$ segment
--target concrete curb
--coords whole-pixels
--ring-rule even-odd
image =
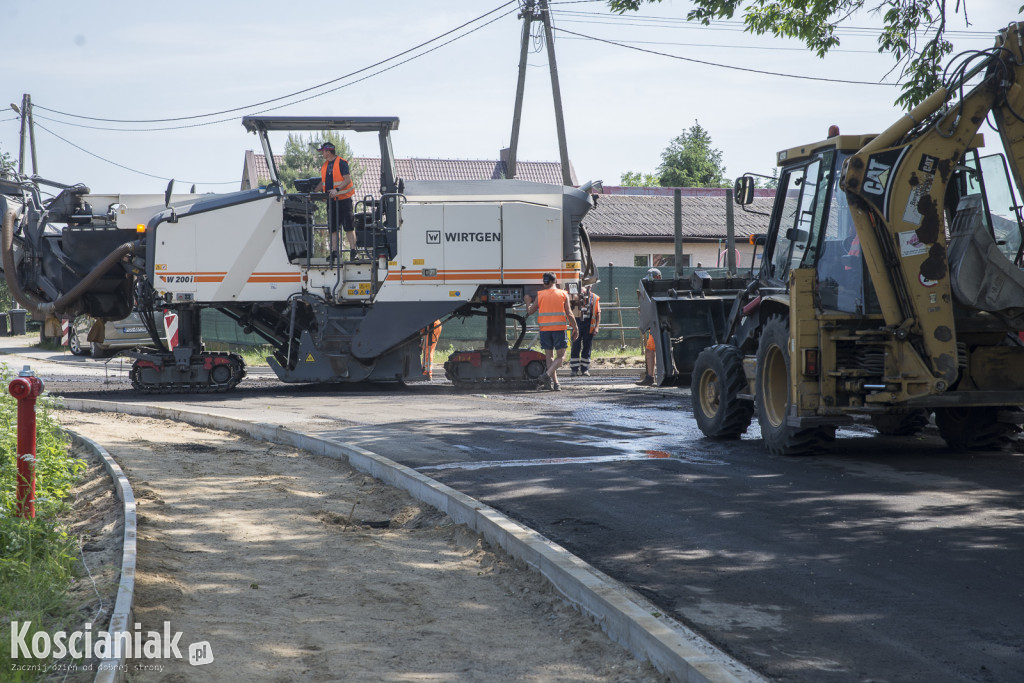
[[[113,636],[116,632],[131,633],[137,551],[137,528],[136,505],[133,491],[129,482],[123,471],[104,448],[95,442],[74,432],[68,431],[71,436],[73,446],[84,447],[100,457],[107,472],[113,481],[117,497],[122,501],[124,520],[124,532],[122,558],[119,586],[107,631],[111,636],[111,642],[115,642]],[[99,683],[120,683],[125,680],[125,653],[122,651],[119,657],[108,657],[100,660],[94,682]]]
[[[487,540],[538,571],[580,611],[592,617],[613,640],[621,644],[640,659],[650,661],[673,680],[688,683],[742,683],[767,681],[762,676],[728,656],[690,629],[662,614],[648,601],[531,529],[512,520],[493,508],[392,460],[363,449],[300,433],[278,425],[248,422],[234,418],[142,404],[64,398],[61,405],[72,410],[113,412],[181,421],[197,426],[239,433],[258,439],[290,446],[347,462],[354,468],[405,491],[479,533]]]

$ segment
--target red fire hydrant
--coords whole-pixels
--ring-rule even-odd
[[[9,383],[9,394],[18,400],[17,428],[17,466],[18,474],[16,496],[16,513],[27,520],[35,517],[35,473],[36,451],[36,420],[35,407],[37,398],[43,391],[43,382],[36,377],[30,367],[26,365],[16,378]]]

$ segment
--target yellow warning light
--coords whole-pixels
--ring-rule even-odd
[[[141,224],[137,224],[136,228],[136,232],[139,233],[143,233],[147,230],[145,224]]]

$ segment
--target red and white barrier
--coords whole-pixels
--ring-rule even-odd
[[[61,346],[69,346],[71,320],[68,319],[62,319],[62,329]]]
[[[163,319],[168,347],[171,351],[179,344],[178,333],[178,325],[177,314],[169,313],[165,313]]]

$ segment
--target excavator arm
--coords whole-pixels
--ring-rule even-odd
[[[956,283],[952,282],[946,223],[947,188],[973,144],[978,130],[990,112],[994,117],[1018,191],[1024,189],[1024,55],[1020,23],[1014,22],[1000,32],[995,47],[974,59],[975,67],[958,74],[954,79],[848,159],[843,168],[840,187],[846,191],[867,268],[871,276],[888,332],[911,348],[900,369],[907,397],[940,393],[949,389],[958,377],[957,339],[954,309]],[[981,74],[983,80],[957,99],[956,95]]]

